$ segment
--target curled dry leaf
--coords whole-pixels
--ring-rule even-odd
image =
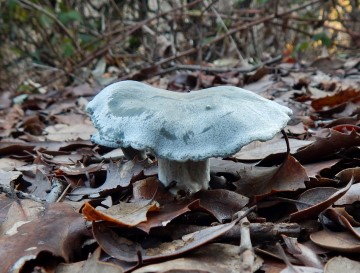
[[[330,217],[334,221],[338,223],[349,231],[360,240],[360,230],[359,223],[358,223],[342,208],[331,208],[326,211],[326,215]]]
[[[145,179],[139,180],[133,183],[133,200],[134,202],[140,200],[149,200],[151,199],[155,200],[161,204],[168,203],[170,203],[174,201],[174,197],[164,186],[157,178],[152,176]]]
[[[345,257],[341,257],[339,256],[333,258],[329,260],[325,266],[324,271],[324,273],[337,273],[341,272],[352,273],[356,273],[360,272],[360,262],[349,259]]]
[[[175,218],[188,212],[192,210],[200,207],[200,203],[198,199],[194,200],[185,200],[178,202],[172,201],[174,202],[164,204],[158,211],[149,212],[147,220],[143,222],[138,224],[136,227],[142,230],[147,233],[149,233],[151,228],[165,226],[171,222]]]
[[[323,109],[326,107],[334,107],[341,104],[351,101],[360,96],[360,92],[357,91],[353,89],[348,89],[341,91],[331,96],[329,96],[317,99],[312,101],[311,105],[314,109],[318,111]]]
[[[284,139],[279,138],[275,138],[267,142],[255,141],[243,147],[240,151],[236,153],[233,157],[240,160],[258,160],[262,159],[271,154],[286,152],[287,148]],[[300,140],[296,139],[289,139],[289,143],[291,148],[291,153],[294,153],[300,148],[310,145],[313,141]]]
[[[85,203],[84,207],[82,208],[82,212],[85,217],[90,221],[106,221],[114,223],[119,226],[124,227],[132,227],[138,225],[138,224],[147,220],[147,213],[151,211],[159,211],[159,204],[154,201],[143,201],[145,202],[132,203],[128,203],[122,202],[109,208],[105,210],[97,210],[91,206],[89,202]]]
[[[348,168],[343,170],[336,174],[336,178],[343,182],[344,181],[348,181],[352,178],[354,178],[354,181],[359,182],[360,180],[360,167],[357,167],[353,168]],[[352,185],[355,186],[356,184]]]
[[[335,203],[336,206],[347,205],[352,204],[355,202],[360,201],[360,183],[356,183],[358,184],[353,184],[347,192],[338,200]]]
[[[360,145],[360,139],[359,134],[355,131],[351,131],[351,134],[346,134],[330,129],[324,129],[328,131],[326,137],[317,138],[316,141],[311,144],[310,145],[300,149],[293,156],[298,159],[302,164],[307,163],[318,161],[326,157],[334,154],[344,149],[347,149],[351,147]]]
[[[309,180],[304,168],[301,165],[294,157],[288,155],[285,160],[280,166],[272,167],[254,167],[247,169],[239,169],[240,180],[234,183],[237,188],[236,192],[243,194],[249,197],[253,196],[260,197],[276,192],[287,191],[294,191],[300,188],[305,188],[304,182]]]
[[[143,249],[139,243],[135,243],[116,234],[114,231],[107,227],[102,223],[97,222],[93,223],[93,233],[95,238],[104,251],[111,256],[120,260],[128,262],[138,262],[140,252],[142,261],[151,261],[160,260],[180,255],[197,248],[224,234],[236,225],[237,221],[233,221],[233,222],[210,227],[204,229],[187,235],[180,240],[175,240],[171,242],[163,243],[154,248]]]
[[[360,253],[360,240],[356,237],[349,231],[341,232],[335,232],[328,230],[323,230],[310,234],[310,239],[316,244],[324,248],[341,252],[350,253]]]
[[[325,188],[328,192],[325,192],[324,188],[317,188],[313,189],[307,191],[301,195],[300,200],[301,201],[310,205],[310,207],[302,209],[297,212],[290,214],[290,221],[299,221],[312,218],[317,217],[319,213],[320,213],[332,205],[348,191],[352,184],[354,180],[350,180],[350,182],[343,188],[339,190],[335,190],[331,188]],[[307,198],[307,196],[313,197],[313,199]],[[312,205],[312,202],[315,202],[315,205]],[[321,194],[317,197],[317,193]],[[314,193],[315,190],[315,195]]]
[[[196,193],[193,197],[200,200],[200,207],[209,212],[221,223],[225,220],[231,219],[234,214],[239,211],[248,204],[249,198],[234,192],[223,189],[219,189],[215,190],[203,190]]]

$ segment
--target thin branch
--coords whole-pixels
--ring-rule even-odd
[[[222,40],[226,37],[235,33],[239,31],[244,30],[253,26],[273,20],[275,18],[277,18],[285,16],[294,12],[297,11],[301,10],[307,7],[321,2],[323,0],[315,0],[303,5],[302,5],[298,7],[284,12],[277,15],[277,17],[274,14],[263,17],[248,23],[235,28],[231,29],[226,33],[222,35],[215,38],[204,45],[201,46],[204,48],[208,48],[209,46]],[[162,65],[166,63],[170,62],[174,60],[194,53],[199,49],[197,48],[191,48],[189,49],[184,51],[176,54],[170,57],[164,59],[156,63],[155,65]]]
[[[232,36],[233,35],[229,35],[229,40],[230,38],[231,43],[235,49],[239,59],[242,65],[244,63],[244,59],[235,41]],[[219,14],[214,6],[211,6],[211,10],[213,11],[220,23],[222,27],[228,34],[229,30],[224,22],[222,18]]]
[[[42,7],[38,5],[27,0],[21,0],[20,3],[24,4],[33,8],[45,14],[56,22],[59,26],[71,40],[72,42],[75,46],[79,54],[80,52],[81,54],[81,49],[75,39],[69,31],[56,16],[48,11]]]

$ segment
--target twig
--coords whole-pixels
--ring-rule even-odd
[[[248,73],[254,71],[264,65],[267,65],[275,63],[281,60],[283,55],[279,55],[262,63],[248,68],[240,67],[208,67],[197,65],[191,65],[175,64],[171,67],[167,69],[161,71],[156,75],[161,75],[169,73],[176,70],[181,70],[200,71],[212,73],[224,73],[229,72]]]
[[[276,17],[274,14],[263,17],[248,23],[235,28],[231,29],[226,33],[215,38],[207,43],[208,44],[200,45],[204,48],[208,48],[209,46],[222,40],[226,37],[235,33],[239,31],[244,30],[253,26],[270,21],[276,18],[282,17],[305,8],[318,3],[322,1],[320,0],[315,0],[308,3],[284,12],[279,14]],[[190,49],[183,51],[172,56],[167,58],[163,59],[155,64],[159,66],[172,61],[179,58],[195,53],[199,49],[197,48],[190,48]]]
[[[247,218],[248,217],[244,217],[244,218],[240,220],[240,231],[241,241],[239,250],[241,262],[241,272],[250,273],[254,272],[253,268],[254,266],[255,256],[251,240],[250,233],[250,223]]]
[[[45,200],[46,202],[51,203],[57,202],[57,201],[62,194],[64,190],[65,186],[63,182],[59,179],[55,177],[54,177],[51,182],[51,190],[47,196]]]
[[[237,45],[232,36],[233,35],[229,35],[229,38],[232,44],[235,49],[241,64],[245,63],[244,62],[244,59]],[[223,29],[228,33],[229,31],[221,16],[219,14],[214,6],[211,6],[211,10],[213,11],[220,23]]]
[[[59,26],[71,40],[72,42],[75,46],[79,54],[80,53],[81,55],[81,49],[80,47],[73,36],[71,34],[69,31],[56,16],[45,9],[43,7],[39,6],[38,5],[27,0],[21,0],[20,3],[22,3],[31,7],[45,14],[56,22]]]
[[[163,17],[169,14],[173,13],[177,11],[185,8],[189,8],[205,0],[196,0],[190,3],[173,9],[156,15],[156,16],[144,20],[138,23],[127,31],[126,33],[122,32],[118,37],[116,37],[101,47],[95,52],[93,52],[87,56],[81,61],[74,66],[69,69],[65,70],[57,76],[53,77],[43,84],[42,83],[42,88],[61,78],[66,75],[70,74],[77,69],[87,65],[95,59],[107,53],[109,49],[116,45],[124,40],[124,37],[127,37],[145,25],[153,21],[158,19],[159,17]]]
[[[38,197],[31,194],[25,193],[21,191],[17,190],[5,185],[1,185],[0,183],[0,192],[2,192],[8,194],[12,194],[10,195],[17,194],[15,195],[22,199],[28,199],[41,203],[43,203],[43,200]]]

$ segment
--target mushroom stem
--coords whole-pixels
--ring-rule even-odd
[[[133,160],[136,156],[137,158],[137,159],[141,161],[147,158],[146,154],[144,150],[138,150],[133,148],[129,146],[130,147],[123,147],[121,148],[125,157],[129,160]]]
[[[210,178],[210,163],[209,158],[201,161],[193,161],[189,160],[184,162],[177,161],[158,158],[158,175],[159,179],[165,186],[169,186],[172,182],[176,182],[175,186],[170,188],[170,191],[175,194],[181,189],[187,193],[192,194],[202,189],[208,189]]]

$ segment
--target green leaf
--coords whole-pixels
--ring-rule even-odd
[[[54,22],[52,18],[51,18],[45,14],[41,14],[39,18],[39,20],[42,26],[45,27],[50,27],[54,24],[52,23]]]
[[[65,25],[69,24],[70,23],[75,21],[82,22],[82,19],[81,14],[74,10],[70,10],[72,11],[65,12],[61,12],[59,15],[59,20]]]
[[[70,41],[66,39],[61,45],[61,46],[63,57],[67,57],[71,56],[75,53],[75,49],[71,42],[72,41]]]
[[[324,46],[325,45],[326,47],[330,47],[331,45],[331,39],[323,32],[321,33],[315,34],[312,38],[313,41],[318,41],[320,40]]]
[[[77,36],[79,37],[82,44],[90,43],[96,40],[96,38],[92,35],[85,33],[81,33]]]
[[[309,44],[306,40],[305,42],[298,43],[295,47],[294,49],[294,53],[295,51],[296,53],[305,51],[307,48],[308,50]]]
[[[7,7],[9,11],[10,12],[14,12],[15,10],[18,6],[19,5],[17,0],[7,0],[6,3]]]

